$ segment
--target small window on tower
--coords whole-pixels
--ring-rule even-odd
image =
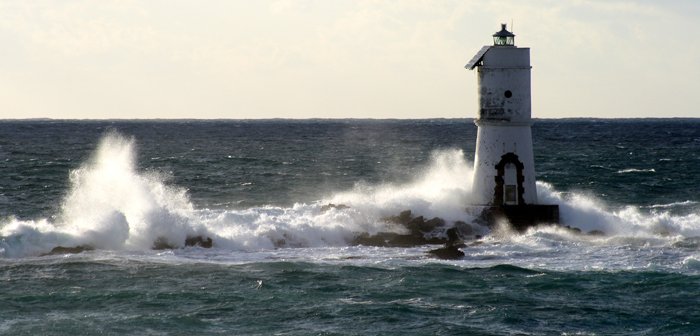
[[[512,203],[516,202],[516,186],[514,185],[505,185],[505,200],[506,204]]]
[[[512,97],[512,92],[510,90],[506,90],[508,91],[505,91],[504,95],[507,99],[508,98]]]

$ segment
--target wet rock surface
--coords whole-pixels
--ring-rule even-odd
[[[460,250],[458,246],[447,246],[442,248],[430,250],[425,252],[426,253],[431,254],[441,259],[452,260],[459,259],[465,256],[465,253]]]
[[[213,242],[211,238],[207,237],[208,238],[204,238],[203,236],[197,236],[193,237],[188,237],[185,241],[185,246],[199,246],[205,248],[210,248],[213,246]]]
[[[587,232],[586,235],[591,236],[606,236],[606,233],[602,231],[598,230],[594,230]]]
[[[606,236],[605,232],[598,230],[594,230],[584,233],[583,233],[581,229],[569,226],[560,226],[563,228],[574,234],[578,235],[595,236]]]
[[[52,249],[50,252],[39,255],[41,256],[61,255],[66,254],[77,254],[86,251],[94,250],[93,246],[86,245],[85,246],[67,247],[58,246]]]
[[[453,227],[446,228],[447,224],[445,220],[437,217],[427,220],[422,216],[413,217],[410,210],[406,210],[395,216],[384,218],[382,219],[386,222],[400,225],[406,228],[409,232],[408,234],[401,234],[390,232],[380,232],[374,235],[367,233],[362,233],[356,236],[352,245],[374,246],[383,247],[413,247],[423,245],[436,245],[443,244],[452,247],[464,237],[468,236],[472,233],[472,229],[470,225],[462,221],[455,222]]]
[[[46,256],[66,254],[77,254],[86,251],[94,250],[94,247],[87,245],[82,246],[70,247],[57,246],[50,251],[39,256]],[[209,248],[213,247],[213,241],[211,238],[202,236],[191,236],[186,238],[184,246],[187,247],[198,246],[204,248]],[[157,250],[177,249],[169,243],[167,239],[163,237],[159,237],[154,242],[150,249]]]
[[[332,203],[329,203],[329,204],[322,206],[321,210],[319,211],[324,212],[325,212],[333,208],[336,209],[341,210],[345,209],[350,208],[350,207],[343,204],[336,205]]]
[[[213,242],[211,238],[207,237],[199,236],[192,236],[186,238],[185,243],[185,247],[195,246],[199,246],[205,248],[210,248],[213,246]],[[156,250],[160,250],[175,249],[177,248],[170,244],[166,238],[160,237],[155,240],[151,249]]]
[[[437,217],[428,220],[422,216],[413,217],[411,210],[406,210],[395,216],[381,219],[388,223],[398,224],[408,230],[409,234],[402,234],[391,232],[382,232],[372,235],[366,232],[358,234],[352,243],[354,245],[385,247],[414,247],[422,245],[444,245],[443,247],[426,251],[426,253],[441,259],[453,260],[462,258],[466,255],[460,249],[466,247],[464,240],[476,240],[467,246],[481,245],[481,235],[473,235],[474,231],[471,225],[462,221],[455,221],[450,228],[444,219]],[[578,228],[567,226],[559,226],[576,235],[605,236],[604,232],[596,230],[584,233]],[[474,222],[481,225],[492,226],[494,222],[488,220],[493,220],[493,214],[489,211],[485,211]],[[525,232],[516,227],[516,232]]]

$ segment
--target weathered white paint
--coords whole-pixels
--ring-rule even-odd
[[[473,187],[474,193],[473,204],[486,205],[505,204],[505,189],[502,194],[500,202],[496,200],[496,189],[498,172],[496,167],[501,161],[504,155],[510,153],[515,154],[523,166],[522,172],[523,178],[522,189],[516,189],[518,194],[522,191],[522,199],[525,204],[538,204],[537,199],[531,129],[531,101],[529,48],[520,48],[513,46],[492,46],[482,57],[481,64],[477,65],[478,71],[479,101],[479,115],[475,122],[478,127]],[[517,184],[517,178],[511,170],[515,167],[505,167],[503,176],[504,182],[502,189],[507,185]]]
[[[512,153],[518,156],[518,160],[523,164],[522,174],[524,178],[522,186],[524,190],[522,197],[526,204],[537,204],[534,163],[530,124],[513,123],[505,122],[495,124],[485,123],[476,120],[478,127],[473,187],[473,204],[486,205],[494,205],[497,170],[496,165],[502,160],[502,156],[508,153]],[[510,180],[506,179],[505,184],[509,184]]]

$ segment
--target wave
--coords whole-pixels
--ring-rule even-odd
[[[196,209],[190,201],[185,189],[170,184],[168,175],[137,170],[135,140],[110,131],[104,136],[92,158],[70,174],[71,186],[55,218],[28,221],[10,218],[0,225],[0,257],[38,256],[57,246],[88,246],[108,250],[150,250],[157,239],[173,247],[184,247],[187,237],[196,236],[210,237],[218,248],[247,251],[271,249],[279,247],[308,247],[347,246],[359,233],[402,232],[405,228],[386,223],[382,218],[395,215],[404,210],[411,210],[414,215],[428,218],[441,217],[449,224],[459,221],[472,223],[476,234],[488,235],[489,229],[473,223],[474,217],[464,211],[464,205],[470,203],[471,192],[472,164],[466,160],[461,150],[444,150],[434,152],[428,165],[410,181],[403,184],[385,184],[375,185],[359,182],[350,190],[336,194],[312,204],[298,203],[291,207],[264,206],[240,210],[220,210]],[[612,236],[700,236],[700,217],[695,214],[675,217],[662,208],[644,209],[629,206],[621,209],[609,209],[603,201],[584,193],[561,193],[546,183],[538,182],[538,197],[541,204],[559,204],[562,224],[588,231],[601,230]],[[327,203],[340,204],[347,206],[322,210]]]
[[[165,185],[166,176],[155,173],[137,173],[136,168],[135,140],[110,132],[102,140],[94,156],[79,168],[70,172],[70,191],[64,200],[54,223],[48,220],[32,221],[13,220],[3,225],[0,234],[4,238],[0,246],[0,254],[6,256],[32,255],[49,250],[56,246],[90,245],[100,249],[148,249],[157,237],[162,237],[175,244],[189,234],[195,234],[202,229],[188,224],[188,220],[193,208],[187,197],[184,189]]]
[[[649,208],[653,209],[664,208],[668,208],[687,207],[692,205],[696,205],[699,203],[694,201],[686,200],[687,201],[679,202],[675,202],[667,204],[657,204],[648,206],[644,206],[641,208]]]
[[[555,191],[550,184],[538,182],[538,201],[543,204],[558,204],[560,211],[560,221],[565,225],[578,228],[585,232],[595,230],[604,231],[607,235],[620,236],[674,236],[693,237],[700,236],[700,217],[697,212],[685,215],[673,215],[667,211],[660,211],[656,208],[646,211],[634,206],[626,206],[620,209],[611,209],[602,201],[593,196],[582,193],[564,193]],[[695,202],[689,201],[679,204],[695,205]]]
[[[655,169],[638,169],[630,168],[632,169],[628,169],[618,170],[616,173],[620,174],[625,173],[654,173],[656,172]]]

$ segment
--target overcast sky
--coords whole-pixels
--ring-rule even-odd
[[[462,68],[482,46],[492,44],[491,35],[500,29],[500,23],[514,23],[515,45],[531,48],[533,118],[586,117],[700,117],[700,0],[641,1],[594,0],[442,1],[416,0],[330,1],[298,0],[263,1],[132,1],[122,0],[0,1],[0,118],[346,118],[474,118],[477,113],[476,73]]]

